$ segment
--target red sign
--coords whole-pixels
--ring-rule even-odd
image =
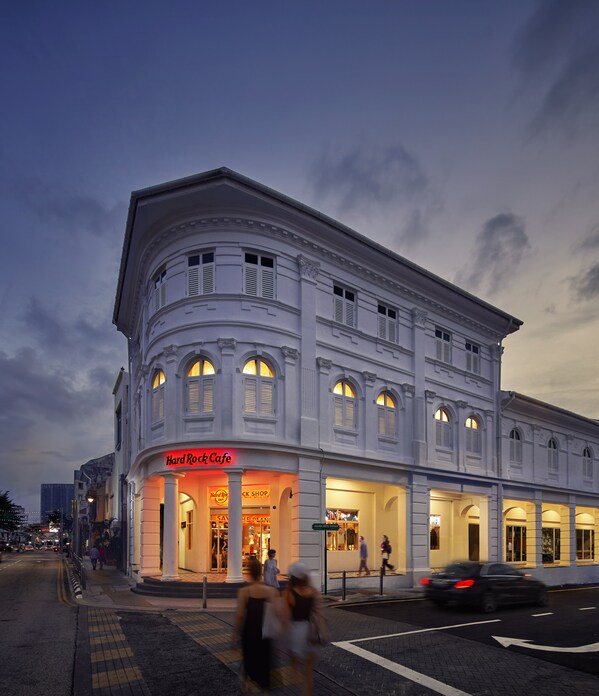
[[[235,465],[235,452],[223,449],[190,449],[188,450],[180,450],[166,453],[166,466],[170,468],[183,467],[223,467]]]

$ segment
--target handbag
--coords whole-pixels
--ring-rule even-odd
[[[262,631],[262,639],[277,639],[281,632],[281,621],[279,617],[275,603],[267,600],[264,604]]]
[[[308,639],[309,643],[320,646],[324,646],[330,643],[331,637],[328,622],[318,607],[314,605],[310,613]]]

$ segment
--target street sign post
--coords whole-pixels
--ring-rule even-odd
[[[311,528],[315,531],[336,531],[340,529],[339,524],[335,523],[313,523]],[[327,548],[326,537],[324,540],[324,594],[327,595]]]

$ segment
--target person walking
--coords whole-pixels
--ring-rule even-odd
[[[99,556],[99,551],[97,547],[98,546],[93,546],[91,550],[90,551],[90,559],[92,566],[92,570],[96,571],[96,567]]]
[[[367,565],[368,551],[366,542],[363,536],[359,536],[359,550],[360,564],[358,572],[359,576],[364,570],[366,575],[371,575]]]
[[[250,683],[254,682],[265,692],[270,691],[270,680],[272,644],[271,639],[265,639],[262,634],[265,606],[267,602],[273,602],[278,611],[279,593],[273,588],[265,584],[262,580],[262,564],[256,559],[251,559],[248,565],[250,582],[238,591],[233,640],[234,646],[239,639],[241,643],[243,667],[242,688],[244,692],[250,691]]]
[[[100,570],[102,570],[104,565],[106,562],[106,549],[104,545],[105,544],[101,544],[98,550],[98,559],[100,567]]]
[[[394,570],[394,566],[389,563],[389,559],[392,549],[389,539],[387,535],[383,535],[381,545],[380,544],[381,551],[382,563],[381,568],[384,576],[387,567],[390,571]]]
[[[264,564],[264,583],[277,589],[281,586],[279,586],[278,576],[280,572],[275,559],[276,553],[276,549],[269,549],[268,553],[268,557]]]
[[[312,612],[320,610],[321,597],[319,592],[310,583],[308,569],[302,562],[295,562],[287,570],[289,581],[284,593],[284,614],[283,623],[287,633],[288,647],[291,660],[291,665],[299,682],[303,684],[303,696],[313,696],[314,668],[317,646],[309,642],[310,620]]]

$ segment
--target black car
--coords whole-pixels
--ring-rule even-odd
[[[486,613],[494,612],[499,605],[527,603],[545,606],[548,601],[547,588],[544,583],[533,578],[528,574],[508,564],[496,562],[487,563],[468,561],[451,563],[441,571],[419,581],[424,588],[424,597],[439,606],[443,606],[449,603],[477,608]]]

